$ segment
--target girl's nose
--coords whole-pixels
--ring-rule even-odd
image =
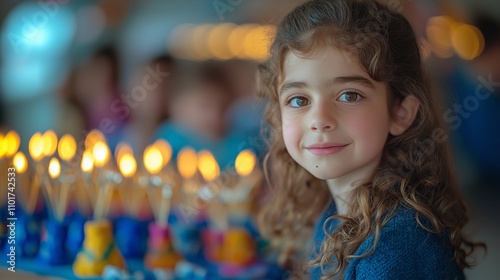
[[[333,116],[332,115],[331,108],[326,108],[329,106],[318,106],[314,109],[315,111],[312,116],[309,127],[311,131],[316,132],[327,132],[335,129],[336,125],[336,123]]]

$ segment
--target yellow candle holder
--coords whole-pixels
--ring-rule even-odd
[[[97,277],[101,276],[106,266],[114,266],[126,271],[126,264],[122,255],[115,244],[111,225],[109,221],[105,220],[99,220],[97,221],[88,221],[85,225],[85,239],[81,251],[79,252],[73,265],[73,271],[76,276],[81,277]]]

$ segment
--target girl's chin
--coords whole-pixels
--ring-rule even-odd
[[[340,175],[334,172],[333,173],[331,169],[327,170],[321,170],[320,168],[312,167],[313,168],[308,168],[309,173],[315,177],[322,180],[326,180],[338,178]]]

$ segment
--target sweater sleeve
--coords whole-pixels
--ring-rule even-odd
[[[396,216],[381,230],[379,239],[374,252],[369,256],[364,258],[354,259],[350,264],[346,273],[346,279],[385,279],[447,279],[456,280],[464,279],[463,273],[458,267],[455,261],[452,248],[446,235],[439,235],[431,233],[422,228],[416,221],[413,210]],[[356,255],[360,255],[369,251],[373,245],[374,237],[370,236],[359,248]]]

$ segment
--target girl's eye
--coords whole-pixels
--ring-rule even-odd
[[[337,99],[338,101],[343,102],[350,103],[354,102],[359,101],[364,98],[363,96],[358,93],[350,91],[349,91],[341,94]]]
[[[296,108],[297,108],[309,105],[310,103],[310,102],[307,98],[303,97],[292,97],[288,102],[291,107]]]

